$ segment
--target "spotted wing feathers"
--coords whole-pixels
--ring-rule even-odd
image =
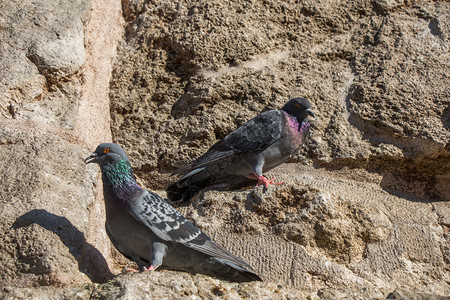
[[[252,269],[249,265],[240,259],[236,257],[223,248],[216,244],[205,234],[158,195],[148,191],[145,191],[133,201],[130,201],[130,213],[138,221],[146,226],[155,234],[160,238],[166,241],[180,243],[188,247],[211,256],[226,260],[242,267]]]

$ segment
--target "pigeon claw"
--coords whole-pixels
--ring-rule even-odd
[[[275,178],[269,179],[263,176],[260,176],[258,179],[258,185],[264,185],[266,189],[267,187],[268,189],[269,185],[282,185],[286,183],[282,182],[274,182]]]
[[[154,271],[160,266],[155,266],[151,265],[147,268],[143,267],[143,270],[146,271]]]
[[[286,183],[282,182],[274,182],[275,178],[269,179],[263,176],[258,176],[258,181],[257,186],[261,185],[265,185],[264,186],[263,192],[266,192],[270,184],[271,185],[282,185]]]
[[[124,267],[122,271],[123,272],[140,272],[138,270],[128,267]]]

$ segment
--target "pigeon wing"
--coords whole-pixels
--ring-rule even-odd
[[[163,240],[167,241],[180,243],[188,247],[211,256],[223,259],[231,262],[243,267],[251,269],[249,265],[240,259],[236,257],[223,248],[214,243],[211,239],[158,195],[148,191],[145,191],[135,199],[129,202],[131,215],[138,221],[146,226],[156,235]]]
[[[216,162],[221,161],[233,156],[235,153],[235,151],[229,147],[223,139],[216,143],[204,154],[192,163],[180,168],[171,174],[171,175],[187,173],[195,169],[210,165]]]
[[[225,143],[238,154],[245,152],[259,151],[263,150],[272,144],[281,137],[282,132],[283,118],[282,112],[278,110],[271,110],[262,113],[252,119],[224,138]]]
[[[282,112],[278,110],[271,110],[262,113],[244,124],[211,147],[207,152],[191,164],[181,168],[172,174],[185,173],[201,167],[207,166],[226,159],[232,156],[246,152],[259,151],[265,149],[281,137],[283,120]]]

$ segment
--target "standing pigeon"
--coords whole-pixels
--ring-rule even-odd
[[[86,159],[86,163],[96,162],[101,167],[106,211],[106,231],[112,243],[123,255],[137,263],[141,271],[148,270],[154,270],[159,267],[169,269],[185,271],[192,273],[202,273],[232,281],[240,282],[262,280],[258,275],[250,271],[251,267],[246,263],[218,245],[158,195],[143,189],[137,184],[127,155],[119,145],[111,143],[105,143],[99,145],[95,151]]]
[[[266,178],[263,173],[285,162],[291,155],[295,154],[308,136],[310,125],[307,115],[315,116],[310,109],[310,102],[304,98],[293,98],[280,110],[272,110],[264,112],[247,122],[212,146],[207,152],[192,163],[176,171],[172,175],[177,173],[186,174],[179,180],[168,187],[167,192],[168,198],[173,202],[188,200],[203,188],[219,180],[236,175],[258,180],[258,185],[263,184],[265,191],[270,184],[282,184]]]

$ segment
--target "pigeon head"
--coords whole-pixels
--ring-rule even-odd
[[[101,167],[104,191],[119,203],[124,203],[136,193],[143,191],[136,182],[129,160],[124,150],[119,145],[112,143],[103,143],[98,146],[95,151],[84,161],[87,163],[96,163]]]
[[[298,97],[300,98],[294,98],[287,102],[282,109],[282,110],[291,115],[295,117],[300,121],[299,122],[303,121],[309,115],[313,117],[315,117],[314,113],[310,110],[311,105],[309,101],[305,98]]]
[[[85,160],[86,164],[91,163],[96,163],[100,165],[100,166],[104,166],[109,164],[113,164],[122,161],[128,161],[128,158],[125,152],[118,144],[112,143],[101,143],[96,149],[94,153],[93,153]]]

